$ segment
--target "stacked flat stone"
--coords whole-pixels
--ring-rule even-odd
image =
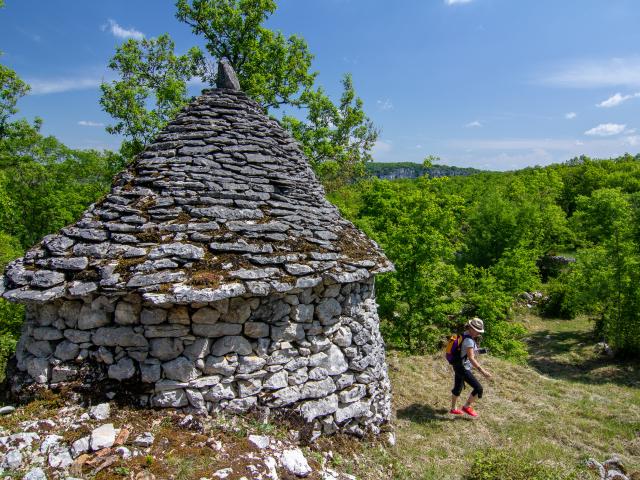
[[[339,429],[356,433],[378,429],[390,416],[390,393],[383,343],[379,333],[374,291],[374,275],[393,268],[377,245],[349,222],[324,197],[324,192],[295,141],[242,92],[229,88],[210,89],[185,108],[127,170],[118,175],[108,196],[88,209],[78,222],[50,236],[7,267],[2,289],[4,299],[27,304],[26,321],[16,354],[15,393],[30,382],[48,387],[76,380],[88,363],[104,374],[91,377],[96,384],[106,379],[145,388],[139,401],[155,407],[188,407],[203,411],[245,412],[257,406],[293,409],[326,434]]]

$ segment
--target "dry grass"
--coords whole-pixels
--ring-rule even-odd
[[[584,478],[592,478],[583,468],[585,459],[592,457],[602,460],[615,453],[620,454],[631,471],[640,470],[640,392],[637,387],[640,376],[638,365],[612,363],[597,356],[589,339],[590,324],[584,319],[568,322],[560,320],[543,320],[533,316],[524,319],[532,330],[530,341],[531,363],[539,368],[546,367],[542,374],[531,366],[520,366],[495,358],[481,358],[495,378],[484,382],[485,396],[478,405],[480,415],[477,419],[453,418],[448,414],[452,377],[450,369],[441,356],[389,356],[390,373],[394,387],[394,404],[396,413],[397,447],[384,451],[380,448],[369,450],[382,462],[394,464],[392,479],[429,479],[462,478],[468,472],[475,452],[487,448],[508,450],[528,461],[566,470],[576,469]],[[361,478],[376,478],[356,466]]]

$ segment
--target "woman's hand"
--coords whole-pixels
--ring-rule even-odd
[[[487,371],[485,369],[481,369],[480,371],[483,376],[488,379],[492,378],[492,375]]]

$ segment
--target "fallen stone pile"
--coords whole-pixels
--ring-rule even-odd
[[[115,428],[114,423],[122,421],[121,415],[112,415],[110,404],[104,403],[88,409],[75,406],[62,408],[55,417],[21,422],[13,432],[0,429],[0,475],[28,480],[63,479],[70,480],[92,477],[103,471],[129,476],[137,480],[150,480],[166,478],[153,473],[151,466],[155,465],[155,470],[162,469],[157,463],[166,460],[157,454],[169,444],[166,434],[149,431],[137,431],[127,423]],[[315,478],[326,480],[355,480],[353,476],[329,468],[327,462],[333,456],[332,452],[324,452],[322,462],[309,460],[297,442],[298,433],[292,430],[287,438],[250,434],[245,438],[226,441],[217,434],[221,428],[220,418],[215,424],[211,418],[182,414],[171,414],[172,428],[189,438],[196,439],[190,448],[206,448],[215,460],[208,475],[200,479],[216,479],[277,480],[282,477]],[[222,429],[236,437],[243,427],[235,427],[232,422]],[[163,423],[159,419],[146,427],[151,431]],[[84,431],[85,435],[74,435],[73,431]],[[186,456],[185,461],[194,461]]]

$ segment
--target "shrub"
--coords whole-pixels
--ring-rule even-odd
[[[572,284],[568,279],[566,274],[562,274],[559,278],[549,281],[546,286],[547,294],[547,299],[540,307],[540,311],[543,316],[556,318],[573,319],[579,314],[579,306],[575,301],[576,295],[572,288]]]
[[[4,300],[0,299],[0,380],[1,382],[4,378],[7,359],[13,354],[18,338],[19,340],[20,331],[24,316],[24,307],[20,305],[14,305]]]

